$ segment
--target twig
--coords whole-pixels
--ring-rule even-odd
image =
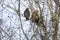
[[[17,2],[19,2],[18,6],[18,10],[17,14],[18,14],[20,20],[21,26],[22,31],[27,40],[29,40],[25,33],[23,29],[21,18],[20,11],[20,0]]]

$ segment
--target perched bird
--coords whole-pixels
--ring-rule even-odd
[[[34,10],[32,14],[31,21],[32,19],[32,22],[38,23],[39,21],[38,10]]]
[[[25,20],[29,20],[30,14],[29,8],[26,8],[24,12],[24,17],[27,19]]]

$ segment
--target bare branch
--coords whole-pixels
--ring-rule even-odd
[[[55,3],[59,6],[60,6],[60,4],[59,0],[54,0]]]
[[[18,0],[19,4],[18,5],[18,9],[17,13],[19,17],[21,25],[21,28],[23,33],[27,40],[29,40],[25,33],[23,29],[21,18],[20,11],[20,0]],[[19,26],[19,28],[20,28],[20,27]]]

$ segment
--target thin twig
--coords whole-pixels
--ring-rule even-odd
[[[29,40],[25,33],[23,29],[21,18],[20,11],[20,0],[17,2],[19,2],[18,6],[18,10],[17,14],[18,14],[20,20],[21,26],[22,31],[27,40]]]

